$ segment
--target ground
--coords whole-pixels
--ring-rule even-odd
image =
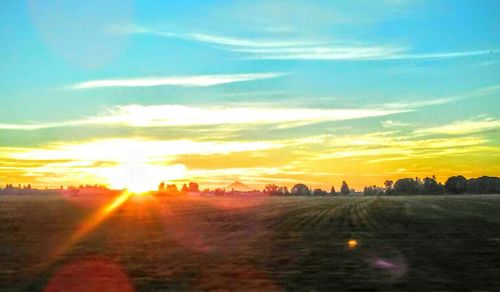
[[[492,291],[500,288],[500,195],[456,196],[360,197],[182,197],[146,196],[133,196],[123,204],[103,215],[107,202],[103,199],[54,196],[0,196],[0,290],[42,290],[54,291],[81,288],[127,290],[252,290],[265,291],[298,290],[320,291],[329,290],[391,291],[468,290]]]

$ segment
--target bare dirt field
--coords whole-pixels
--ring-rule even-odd
[[[0,290],[45,290],[52,291],[85,288],[104,290],[256,290],[263,291],[302,290],[315,291],[334,290],[387,291],[472,290],[491,291],[500,289],[500,195],[464,196],[358,197],[194,197],[188,196],[164,197],[144,195],[130,197],[120,205],[111,199],[71,198],[60,196],[0,196]]]

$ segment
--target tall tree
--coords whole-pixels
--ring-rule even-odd
[[[311,191],[310,190],[306,185],[302,184],[295,184],[291,190],[291,194],[294,195],[303,196],[307,195],[311,195]]]
[[[340,189],[341,194],[346,195],[350,194],[350,190],[349,187],[345,181],[342,182],[341,191]]]

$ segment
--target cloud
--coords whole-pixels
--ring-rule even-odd
[[[132,25],[122,26],[114,25],[109,27],[110,33],[123,34],[142,34],[147,35],[193,41],[214,45],[218,45],[222,47],[245,48],[280,48],[308,46],[323,44],[326,42],[300,39],[285,39],[245,38],[203,33],[176,33],[143,27],[144,26],[130,26]]]
[[[415,53],[405,47],[389,45],[373,45],[356,42],[333,42],[329,40],[311,40],[268,38],[247,38],[201,33],[179,33],[165,32],[155,29],[137,26],[111,27],[111,30],[116,33],[125,34],[146,34],[158,36],[199,42],[209,44],[224,50],[242,54],[249,59],[288,60],[314,60],[337,61],[379,61],[402,60],[435,59],[444,59],[461,58],[496,54],[500,53],[500,49],[443,52],[427,52]]]
[[[411,134],[405,135],[393,132],[378,132],[369,134],[354,136],[333,137],[324,140],[323,144],[328,146],[329,151],[319,151],[314,158],[319,160],[328,159],[350,159],[357,158],[378,157],[375,159],[366,160],[370,163],[376,163],[393,160],[403,160],[419,158],[426,158],[439,157],[480,152],[491,152],[498,151],[498,148],[484,145],[490,141],[486,138],[473,136],[469,137],[419,139]]]
[[[164,161],[168,159],[179,155],[196,154],[202,155],[221,154],[226,154],[235,152],[256,151],[281,147],[282,145],[276,142],[252,142],[230,141],[221,142],[182,140],[151,140],[136,138],[122,138],[118,139],[105,139],[85,141],[78,143],[53,143],[36,149],[26,148],[20,148],[7,154],[9,158],[21,160],[40,160],[47,161],[51,160],[60,161],[74,161],[97,162],[107,161],[114,163],[153,162]]]
[[[371,46],[370,45],[356,46],[325,45],[325,46],[292,47],[256,48],[230,48],[226,47],[225,49],[232,51],[246,54],[248,59],[288,60],[314,60],[337,61],[380,61],[403,60],[434,59],[446,59],[470,57],[476,56],[496,54],[500,51],[496,49],[492,50],[463,51],[453,52],[415,53],[408,53],[408,48],[385,45]]]
[[[492,49],[490,50],[479,50],[467,51],[445,52],[423,53],[404,54],[391,56],[386,59],[388,60],[404,60],[427,59],[444,59],[457,58],[477,56],[499,54],[500,50],[496,49]]]
[[[131,105],[133,106],[118,107],[110,118],[130,126],[187,126],[237,124],[270,124],[305,123],[315,123],[329,121],[347,120],[381,116],[404,112],[396,110],[362,109],[323,109],[301,108],[282,108],[224,107],[202,108],[182,106],[178,105],[174,106],[167,105],[151,106],[147,106]]]
[[[67,121],[62,122],[31,125],[17,124],[0,124],[0,129],[23,130],[35,130],[47,128],[93,125],[102,126],[149,127],[185,127],[190,126],[194,127],[224,125],[280,125],[281,127],[303,125],[323,122],[349,120],[391,115],[409,111],[402,109],[324,109],[302,108],[274,108],[252,107],[197,107],[178,105],[154,105],[150,106],[134,105],[114,107],[100,115],[79,120]]]
[[[285,73],[280,73],[272,72],[270,73],[233,74],[219,75],[180,76],[160,77],[134,78],[130,79],[108,79],[87,81],[70,86],[70,89],[86,89],[108,87],[143,87],[166,86],[195,87],[205,87],[240,82],[275,78],[280,77],[285,75]]]
[[[402,128],[411,126],[411,124],[398,121],[388,120],[383,120],[385,121],[381,121],[380,123],[382,127],[391,129],[394,128]]]
[[[406,101],[402,101],[390,103],[385,103],[383,106],[387,108],[395,108],[393,109],[402,108],[416,108],[428,106],[439,105],[445,104],[469,97],[469,95],[465,96],[466,95],[462,95],[458,96],[455,96],[439,98],[433,98],[425,100]]]
[[[272,103],[259,103],[229,104],[218,106],[199,107],[180,105],[129,105],[112,107],[97,115],[74,120],[29,124],[0,123],[0,130],[22,130],[26,131],[53,128],[88,126],[154,127],[183,127],[236,126],[246,126],[256,125],[267,126],[271,125],[277,128],[287,128],[325,122],[341,121],[385,116],[414,111],[422,107],[445,104],[464,99],[489,95],[500,90],[500,85],[494,85],[473,90],[460,95],[422,100],[406,101],[378,104],[365,108],[327,109],[300,107],[281,108]],[[386,121],[380,123],[385,127],[390,127],[390,123]],[[241,130],[241,128],[236,128],[232,130]],[[400,122],[397,126],[403,126]],[[396,122],[392,122],[394,127]]]
[[[0,130],[27,130],[25,131],[33,130],[37,130],[51,128],[70,127],[74,126],[91,125],[95,124],[90,120],[71,120],[73,121],[68,121],[48,123],[25,124],[20,124],[4,123],[0,124]]]
[[[382,104],[378,106],[382,108],[393,109],[414,109],[422,107],[438,105],[446,104],[457,101],[470,98],[485,96],[498,92],[500,89],[500,85],[495,85],[484,87],[476,89],[457,95],[445,97],[441,97],[429,98],[425,100],[402,101]]]
[[[0,161],[8,161],[5,165],[0,164],[0,178],[4,172],[12,175],[15,169],[17,179],[53,185],[66,184],[77,184],[83,181],[90,183],[108,183],[114,187],[131,186],[128,182],[139,176],[148,178],[148,185],[154,187],[160,180],[177,180],[183,182],[190,178],[205,184],[219,185],[229,180],[240,179],[262,185],[267,181],[289,183],[299,181],[317,184],[330,184],[332,175],[338,176],[365,177],[378,173],[401,168],[400,162],[392,163],[390,161],[422,161],[422,159],[433,159],[426,162],[431,170],[433,165],[450,161],[451,157],[475,155],[495,155],[498,151],[498,146],[489,146],[490,139],[479,136],[436,138],[425,138],[394,131],[385,131],[365,134],[307,136],[289,139],[246,141],[199,141],[187,139],[169,140],[133,138],[98,139],[79,142],[67,142],[51,143],[34,147],[0,147]],[[408,173],[416,168],[412,163],[405,163]]]
[[[486,118],[479,120],[467,120],[454,122],[449,124],[430,128],[424,129],[419,129],[414,131],[415,134],[420,135],[436,134],[449,135],[460,135],[471,134],[494,130],[500,130],[500,120],[491,118]]]
[[[195,33],[184,35],[178,37],[206,43],[231,47],[262,48],[285,48],[292,47],[309,46],[322,43],[318,42],[299,40],[283,40],[261,39],[250,39],[231,37],[222,36],[205,34]]]
[[[231,51],[245,54],[247,58],[252,59],[286,60],[323,60],[328,61],[381,60],[389,59],[406,50],[404,48],[389,46],[351,45],[353,46],[343,45],[324,45],[322,46],[286,47],[278,48],[279,47],[269,48],[236,48],[230,49]]]

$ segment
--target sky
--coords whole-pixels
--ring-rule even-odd
[[[245,1],[134,1],[130,0],[88,1],[28,1],[0,0],[0,184],[30,184],[37,187],[56,187],[60,185],[105,184],[115,188],[154,188],[162,181],[177,183],[196,181],[203,187],[224,186],[236,180],[260,188],[269,183],[289,186],[301,182],[313,187],[338,188],[343,180],[358,190],[366,185],[382,185],[386,179],[435,175],[440,182],[452,175],[471,177],[500,174],[500,2],[495,0],[467,1],[384,0],[290,1],[261,0]]]

